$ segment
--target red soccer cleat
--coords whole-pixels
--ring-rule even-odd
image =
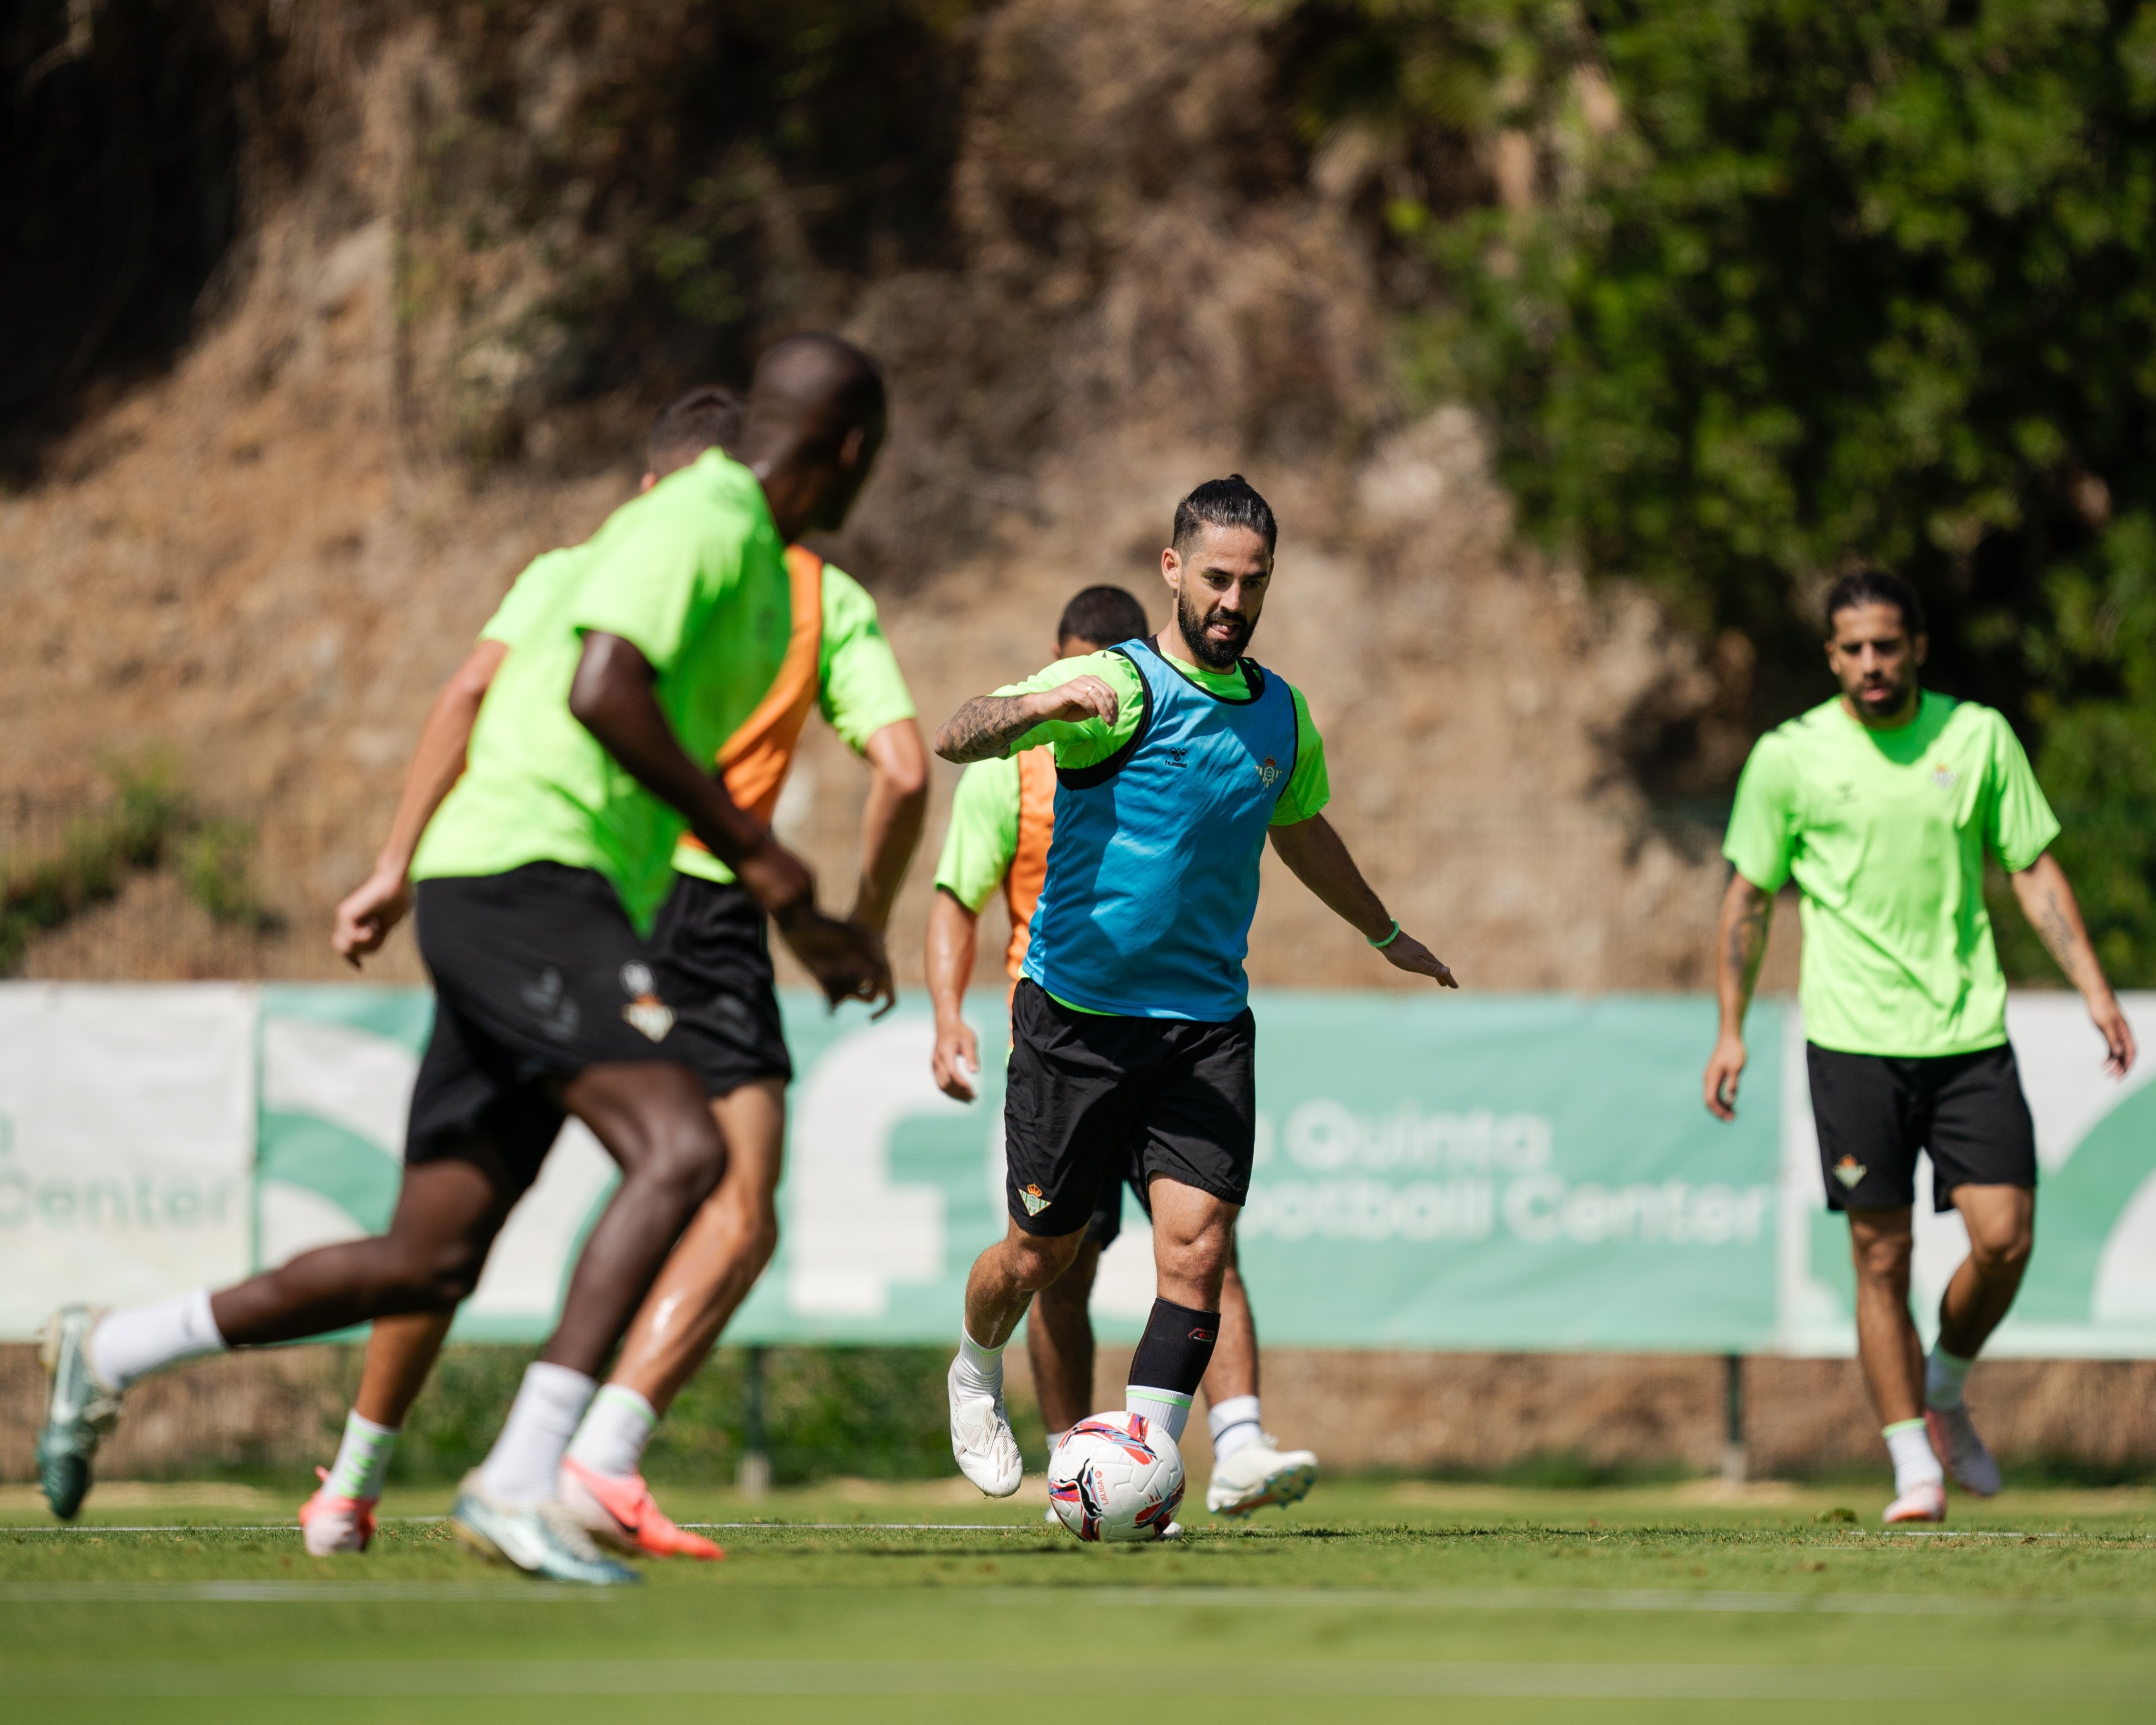
[[[558,1497],[598,1542],[622,1552],[659,1557],[685,1556],[702,1561],[721,1561],[726,1554],[719,1544],[678,1526],[660,1510],[640,1474],[619,1478],[603,1476],[572,1459],[564,1459],[559,1476]]]
[[[375,1531],[374,1507],[377,1500],[355,1499],[331,1493],[327,1490],[328,1471],[317,1466],[316,1474],[322,1484],[297,1512],[306,1550],[314,1556],[364,1553]]]

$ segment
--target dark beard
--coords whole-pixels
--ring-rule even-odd
[[[1224,671],[1235,668],[1249,641],[1251,631],[1247,626],[1237,641],[1225,644],[1214,642],[1205,633],[1206,624],[1215,613],[1209,611],[1194,619],[1178,593],[1176,608],[1177,624],[1185,643],[1198,662],[1211,670]]]

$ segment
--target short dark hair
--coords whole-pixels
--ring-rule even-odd
[[[1876,567],[1866,567],[1840,577],[1830,589],[1825,603],[1825,614],[1830,634],[1833,633],[1835,618],[1843,611],[1872,603],[1891,604],[1898,609],[1905,633],[1912,637],[1928,632],[1922,605],[1914,588],[1902,578]]]
[[[737,437],[747,403],[742,396],[724,386],[704,385],[692,389],[668,403],[654,418],[647,442],[647,461],[650,471],[662,475],[689,463],[710,448],[730,444]]]
[[[1067,603],[1058,625],[1058,641],[1076,638],[1104,647],[1146,635],[1150,628],[1142,604],[1131,593],[1117,586],[1105,584],[1084,588]]]
[[[1196,536],[1200,525],[1246,527],[1262,536],[1269,558],[1276,549],[1277,525],[1271,508],[1240,474],[1232,474],[1224,478],[1208,481],[1197,487],[1176,506],[1171,544],[1181,553]]]

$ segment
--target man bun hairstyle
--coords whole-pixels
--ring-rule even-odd
[[[1275,551],[1277,534],[1276,520],[1269,505],[1240,474],[1231,474],[1225,478],[1209,480],[1198,486],[1176,506],[1171,544],[1180,555],[1195,539],[1201,526],[1249,528],[1262,537],[1269,559]]]
[[[705,385],[692,389],[668,403],[654,418],[647,442],[648,470],[662,476],[689,463],[710,448],[725,446],[736,441],[747,403],[738,393],[720,385]]]
[[[1058,626],[1058,640],[1080,639],[1105,647],[1148,634],[1149,624],[1141,602],[1128,591],[1113,584],[1090,586],[1075,595],[1065,608]]]
[[[1905,633],[1912,637],[1927,633],[1927,624],[1922,603],[1914,588],[1902,578],[1876,567],[1866,567],[1839,578],[1829,590],[1825,608],[1830,636],[1834,631],[1835,617],[1843,611],[1872,603],[1886,603],[1897,608]]]

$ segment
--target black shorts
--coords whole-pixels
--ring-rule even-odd
[[[679,1015],[673,1037],[676,1056],[695,1066],[709,1095],[719,1098],[750,1082],[773,1079],[786,1084],[793,1076],[776,995],[767,916],[740,886],[681,874],[658,917],[653,937],[662,996]]]
[[[1833,1209],[1901,1208],[1914,1204],[1916,1158],[1922,1149],[1933,1158],[1934,1209],[1947,1211],[1953,1189],[1964,1183],[2035,1188],[2037,1178],[2033,1126],[2010,1046],[1938,1057],[1881,1056],[1826,1050],[1806,1045],[1811,1096],[1829,1206]]]
[[[1235,1019],[1221,1024],[1091,1014],[1060,1005],[1029,978],[1018,983],[1013,1004],[1013,1047],[1004,1109],[1009,1214],[1024,1231],[1044,1237],[1065,1236],[1086,1227],[1103,1193],[1133,1172],[1141,1184],[1158,1173],[1240,1206],[1246,1199],[1255,1150],[1255,1020],[1247,1009]]]
[[[670,1060],[686,1065],[650,947],[637,935],[611,883],[594,871],[538,861],[495,875],[422,880],[415,891],[417,939],[437,993],[434,1029],[412,1092],[405,1160],[415,1165],[449,1157],[500,1158],[500,1178],[518,1191],[532,1182],[566,1117],[553,1096],[557,1083],[593,1065]]]

